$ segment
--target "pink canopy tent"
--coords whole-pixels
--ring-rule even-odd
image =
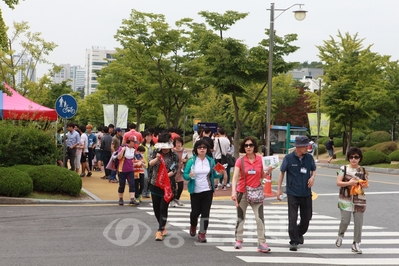
[[[10,96],[0,90],[0,119],[21,120],[46,120],[57,121],[58,116],[55,109],[48,108],[34,102],[28,99],[21,95],[11,87],[7,83],[3,82],[4,87],[5,87],[13,94]]]

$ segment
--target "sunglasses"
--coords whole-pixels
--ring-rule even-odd
[[[198,146],[197,149],[207,149],[207,147],[205,146]]]
[[[357,159],[355,160],[360,159],[360,156],[350,156],[347,158],[352,159]]]
[[[244,147],[247,147],[245,148],[250,147],[254,147],[254,144],[250,143],[252,144],[244,144]]]

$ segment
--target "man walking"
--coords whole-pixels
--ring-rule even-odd
[[[107,169],[106,168],[107,165],[111,157],[111,148],[112,138],[109,134],[109,130],[108,127],[104,126],[103,131],[104,132],[103,136],[101,140],[101,147],[100,145],[101,153],[101,157],[104,164],[105,172],[105,176],[102,177],[102,179],[109,179],[111,174],[111,170]]]
[[[68,131],[67,136],[66,144],[67,146],[67,159],[66,159],[64,167],[68,168],[67,163],[67,162],[69,158],[71,168],[70,169],[70,170],[75,171],[75,164],[76,150],[76,146],[79,145],[80,141],[80,136],[78,132],[73,128],[75,128],[75,124],[71,122],[69,122],[67,126]]]
[[[334,144],[333,137],[330,137],[329,141],[327,141],[325,145],[328,153],[329,157],[328,163],[330,163],[334,156],[334,148],[335,150]]]
[[[307,148],[309,144],[309,139],[305,136],[297,136],[295,140],[295,150],[291,153],[286,155],[284,158],[280,168],[280,174],[278,180],[277,200],[281,200],[282,191],[281,188],[285,173],[287,172],[286,189],[288,204],[288,213],[289,223],[288,228],[290,240],[290,251],[297,251],[298,244],[304,244],[304,239],[303,235],[307,232],[310,221],[312,217],[312,193],[311,188],[314,184],[316,167],[312,154],[307,153]],[[297,225],[298,213],[298,207],[300,211],[300,221]]]

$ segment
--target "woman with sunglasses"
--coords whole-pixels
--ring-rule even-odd
[[[358,165],[363,159],[362,151],[358,148],[352,146],[347,153],[347,160],[349,161],[349,165],[342,166],[338,173],[336,185],[340,187],[338,204],[341,214],[341,220],[339,228],[338,235],[336,242],[336,247],[341,247],[344,235],[351,220],[351,215],[353,212],[354,222],[354,234],[353,243],[351,249],[353,253],[361,254],[362,252],[360,246],[363,222],[363,214],[366,208],[366,200],[363,189],[368,187],[368,173],[364,168]],[[360,183],[360,191],[354,195],[351,195],[352,186],[356,186]]]
[[[196,230],[199,216],[201,215],[200,224],[200,229],[198,233],[198,242],[203,243],[207,242],[206,236],[206,232],[209,222],[210,210],[213,198],[214,188],[214,179],[222,177],[224,173],[219,173],[214,170],[215,162],[213,158],[208,156],[206,152],[210,152],[210,148],[208,143],[205,139],[200,139],[194,143],[193,156],[187,162],[184,171],[183,178],[188,181],[187,187],[190,194],[191,207],[190,218],[190,234],[193,238],[196,234]]]
[[[235,166],[232,183],[232,194],[231,196],[232,200],[236,202],[237,210],[237,219],[235,232],[236,240],[235,249],[241,249],[243,240],[244,225],[247,208],[249,204],[246,199],[246,186],[255,187],[259,187],[262,178],[271,173],[273,167],[269,166],[267,169],[263,169],[262,157],[256,154],[258,151],[258,147],[256,144],[256,140],[252,137],[246,137],[240,145],[239,152],[241,153],[245,153],[245,155],[237,160]],[[265,234],[264,217],[263,202],[259,203],[252,203],[250,205],[254,213],[257,226],[258,246],[257,251],[265,253],[270,251],[270,250],[266,243]],[[242,160],[244,160],[244,169],[242,169]],[[244,171],[245,179],[242,174]]]

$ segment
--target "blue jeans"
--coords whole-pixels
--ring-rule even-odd
[[[116,170],[111,170],[111,173],[109,181],[110,180],[115,180],[116,178],[116,172],[117,174]]]
[[[150,191],[148,185],[148,178],[149,180],[148,174],[148,170],[146,167],[144,170],[144,182],[142,191],[142,195],[148,196],[149,194],[150,196]]]

